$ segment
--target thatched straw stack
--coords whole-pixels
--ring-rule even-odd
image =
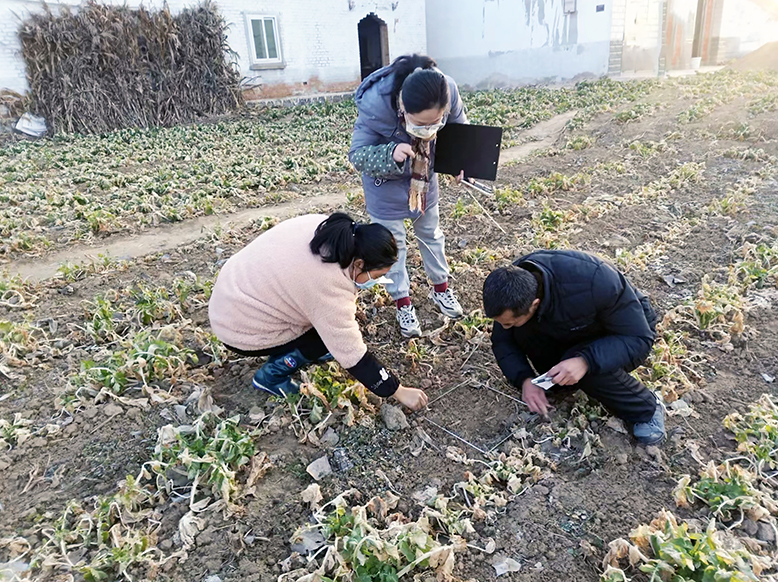
[[[232,52],[226,42],[225,23],[213,4],[207,0],[201,5],[172,16],[167,8],[156,12],[101,5],[92,1],[72,13],[66,6],[57,16],[46,5],[44,13],[32,16],[22,24],[19,34],[35,113],[43,116],[57,132],[100,133],[123,127],[167,126],[229,111],[241,104],[238,73],[227,58]]]

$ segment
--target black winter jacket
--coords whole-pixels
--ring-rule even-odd
[[[513,385],[520,388],[526,378],[535,377],[528,360],[528,355],[535,366],[559,363],[539,362],[546,355],[538,352],[540,346],[556,345],[563,351],[574,350],[572,354],[583,357],[588,363],[588,374],[600,374],[620,369],[634,369],[648,356],[655,338],[656,315],[646,296],[635,289],[622,273],[609,264],[587,253],[563,250],[536,251],[515,261],[515,265],[542,274],[544,295],[534,317],[522,326],[505,329],[495,321],[492,336],[493,352],[504,375]],[[547,369],[537,369],[538,374],[546,373]]]

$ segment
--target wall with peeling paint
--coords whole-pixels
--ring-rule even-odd
[[[565,13],[566,0],[427,0],[427,43],[429,54],[435,57],[443,71],[452,75],[460,84],[472,87],[496,87],[516,85],[541,80],[563,80],[586,74],[597,76],[607,74],[611,34],[611,10],[614,0],[576,0],[574,13]],[[597,12],[597,5],[602,5],[604,10]]]
[[[238,63],[249,87],[255,87],[249,97],[275,97],[326,91],[340,91],[355,88],[360,79],[360,59],[357,27],[359,21],[372,12],[387,24],[390,59],[411,52],[427,52],[425,2],[417,0],[265,0],[217,0],[217,5],[229,24],[228,43],[237,54]],[[20,56],[17,32],[21,17],[41,9],[40,0],[0,0],[0,87],[22,92],[27,89],[23,61]],[[284,68],[262,70],[250,70],[248,30],[246,22],[246,15],[270,15],[277,16]],[[168,0],[169,8],[175,13],[195,0]],[[80,0],[49,0],[49,6],[55,10],[58,5],[79,6]],[[160,8],[164,0],[146,0],[142,3],[149,8]],[[99,0],[107,4],[125,4],[125,0]],[[126,0],[128,6],[137,7],[141,0]]]

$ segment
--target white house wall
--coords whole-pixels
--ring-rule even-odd
[[[731,59],[740,57],[759,48],[766,43],[778,41],[778,9],[774,1],[771,11],[767,9],[770,2],[762,2],[751,0],[722,0],[723,4],[720,16],[720,25],[718,37],[714,39],[716,45],[715,58],[717,63],[724,63]]]
[[[462,84],[474,87],[510,86],[545,79],[569,79],[582,74],[602,75],[608,72],[613,0],[575,0],[575,13],[564,13],[572,0],[427,0],[427,44],[430,55],[436,58],[441,68]],[[598,12],[598,5],[604,9]]]
[[[239,67],[247,85],[257,87],[256,96],[272,97],[320,91],[346,90],[355,87],[360,79],[360,63],[357,27],[360,20],[372,12],[386,23],[390,58],[413,52],[427,52],[424,1],[414,0],[222,0],[216,4],[228,24],[228,43],[237,54]],[[21,17],[42,9],[39,0],[0,0],[0,87],[23,92],[27,87],[17,34]],[[262,70],[250,70],[250,53],[245,14],[277,16],[285,68]],[[174,13],[196,2],[178,0],[168,0],[167,4]],[[106,4],[126,5],[134,8],[142,3],[138,0],[100,0]],[[160,8],[164,0],[147,0],[142,4],[149,8]],[[78,6],[79,2],[48,2],[55,11],[58,5]]]

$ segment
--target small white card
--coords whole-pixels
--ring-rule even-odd
[[[555,385],[553,381],[550,376],[546,373],[531,380],[532,383],[537,386],[540,387],[544,390],[548,390]]]

